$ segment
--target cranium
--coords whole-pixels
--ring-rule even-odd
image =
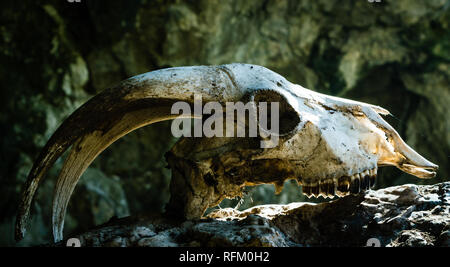
[[[171,113],[171,106],[178,101],[193,102],[195,94],[202,96],[204,102],[215,101],[220,103],[241,101],[280,102],[280,126],[278,146],[271,148],[260,148],[260,138],[229,138],[223,137],[181,138],[165,156],[172,170],[171,199],[167,207],[167,214],[187,219],[200,218],[207,208],[218,204],[225,198],[232,198],[242,194],[244,186],[273,183],[279,191],[285,179],[296,179],[307,196],[324,197],[343,196],[369,189],[374,183],[378,166],[391,165],[420,178],[433,178],[438,166],[423,158],[405,143],[398,134],[379,114],[390,114],[384,108],[368,104],[321,94],[291,83],[277,73],[260,66],[244,64],[230,64],[218,66],[199,66],[162,69],[133,77],[95,96],[69,116],[56,131],[42,150],[31,170],[24,190],[16,224],[16,239],[21,239],[24,235],[32,201],[39,182],[62,153],[71,147],[56,183],[53,205],[53,233],[55,241],[61,240],[65,213],[69,199],[80,177],[93,160],[112,143],[133,130],[158,121],[173,119],[178,116]]]

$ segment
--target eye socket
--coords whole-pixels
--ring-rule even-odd
[[[254,100],[258,107],[260,102],[268,102],[267,109],[267,124],[269,128],[271,124],[271,109],[270,102],[279,102],[279,134],[284,135],[288,134],[296,128],[301,121],[300,116],[288,102],[284,96],[277,92],[272,90],[261,90],[254,94]]]

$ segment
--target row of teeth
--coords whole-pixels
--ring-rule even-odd
[[[365,170],[364,172],[352,175],[353,176],[343,176],[339,178],[323,180],[315,183],[303,184],[302,187],[303,194],[309,198],[313,196],[317,197],[321,196],[325,198],[332,198],[335,196],[342,197],[351,194],[357,194],[373,187],[375,183],[377,173],[377,169],[376,168],[369,170]]]

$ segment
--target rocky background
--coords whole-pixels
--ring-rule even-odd
[[[440,166],[438,176],[431,180],[421,180],[391,168],[380,169],[377,188],[408,183],[431,184],[449,180],[450,164],[450,0],[384,0],[380,3],[372,3],[366,0],[342,1],[192,0],[116,0],[112,1],[86,0],[76,3],[61,0],[33,1],[3,0],[0,5],[0,156],[0,246],[22,246],[50,242],[50,209],[54,179],[63,160],[59,160],[38,191],[32,213],[33,221],[25,240],[17,244],[13,239],[13,223],[22,185],[40,149],[63,119],[93,95],[127,77],[165,67],[238,62],[262,65],[276,71],[291,81],[321,92],[376,104],[387,108],[394,116],[387,119],[410,145],[423,156]],[[162,211],[169,197],[168,190],[170,171],[166,169],[163,155],[176,140],[169,134],[170,122],[164,122],[140,129],[117,141],[99,157],[83,176],[69,205],[65,229],[66,234],[84,231],[111,218],[151,211]],[[283,192],[275,197],[272,186],[251,187],[240,209],[263,203],[284,203],[305,200],[297,186],[288,182]],[[235,205],[238,200],[224,202],[222,207]]]

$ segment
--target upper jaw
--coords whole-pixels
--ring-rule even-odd
[[[379,167],[384,166],[394,166],[406,173],[413,175],[419,178],[425,179],[429,179],[435,177],[439,166],[427,160],[422,157],[409,147],[407,153],[403,150],[398,150],[392,154],[392,157],[385,158],[383,157],[379,158],[377,164]],[[419,157],[412,158],[408,157],[411,153],[412,150],[415,154],[420,156],[419,160],[416,159]]]
[[[317,197],[321,196],[325,198],[332,198],[336,196],[341,197],[351,194],[357,194],[374,187],[378,168],[367,169],[359,173],[351,175],[345,175],[340,177],[336,177],[332,179],[321,179],[315,182],[302,182],[302,191],[308,198],[313,196]],[[405,172],[423,179],[427,179],[435,177],[438,166],[433,164],[432,166],[418,166],[406,163],[401,164],[394,164],[399,168]],[[378,166],[395,165],[391,163],[379,163]]]
[[[336,196],[341,197],[351,194],[357,194],[364,191],[368,190],[374,187],[377,174],[377,168],[373,168],[371,169],[367,169],[359,173],[347,176],[347,175],[330,179],[319,180],[315,182],[310,183],[302,182],[302,189],[303,193],[308,197],[317,197],[321,196],[325,198],[332,198]]]

